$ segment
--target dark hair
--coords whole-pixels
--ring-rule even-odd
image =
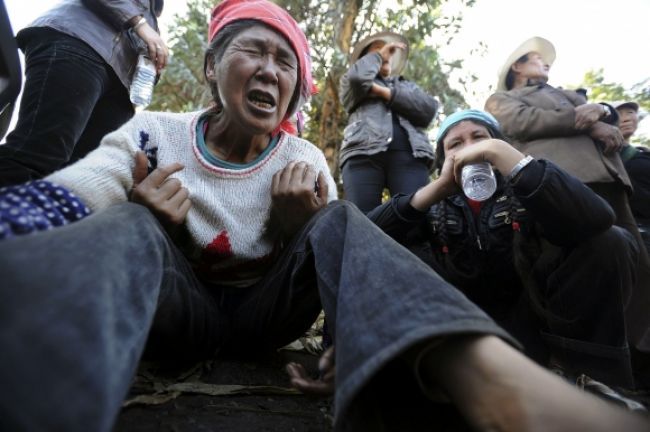
[[[514,84],[514,80],[515,78],[514,73],[512,69],[512,65],[510,65],[510,67],[506,76],[505,81],[505,86],[507,90],[510,90]],[[513,63],[513,65],[519,63],[524,63],[528,61],[528,53],[522,56]]]
[[[469,118],[462,120],[450,127],[449,130],[450,131],[459,123],[463,121],[469,121],[482,126],[486,128],[491,138],[499,139],[506,141],[506,139],[502,132],[498,129],[496,129],[491,125],[480,120],[476,118]],[[435,153],[434,166],[433,164],[434,169],[439,170],[441,169],[444,163],[445,158],[444,149],[444,143],[443,143],[446,133],[445,136],[441,137],[436,144]]]
[[[223,27],[209,44],[204,56],[204,68],[203,66],[204,75],[209,86],[214,100],[218,102],[219,98],[218,89],[216,83],[212,82],[207,79],[206,70],[210,62],[212,67],[221,61],[226,50],[229,46],[234,38],[241,32],[254,26],[261,26],[281,35],[288,42],[290,47],[294,48],[289,41],[279,32],[265,23],[255,19],[244,19],[235,21]],[[300,81],[300,67],[298,65],[296,79],[296,88],[287,109],[287,114],[293,112],[299,100],[301,84]],[[299,54],[293,53],[297,56]]]

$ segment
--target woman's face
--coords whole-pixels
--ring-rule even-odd
[[[550,66],[545,62],[540,54],[536,52],[528,52],[528,58],[525,62],[515,63],[512,67],[514,71],[524,78],[534,80],[547,82]]]
[[[386,78],[390,76],[391,72],[391,62],[382,59],[382,64],[380,68],[379,73],[382,77]],[[369,47],[367,53],[368,54],[375,52],[379,52],[387,43],[381,40],[377,40],[372,43]]]
[[[631,108],[627,107],[622,107],[618,109],[619,117],[619,128],[624,138],[627,140],[633,135],[637,128],[638,124],[638,116],[637,111]]]
[[[466,147],[491,138],[489,131],[486,127],[470,120],[466,120],[460,122],[451,128],[443,139],[443,146],[446,159]]]
[[[253,134],[267,134],[274,130],[283,120],[296,89],[298,70],[298,62],[295,54],[288,42],[279,34],[265,26],[254,26],[243,31],[235,37],[225,50],[222,59],[214,66],[206,71],[207,78],[216,82],[221,105],[228,118],[245,132]]]

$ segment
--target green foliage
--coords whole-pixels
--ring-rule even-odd
[[[595,71],[593,70],[587,72],[584,77],[581,86],[587,89],[590,100],[601,102],[624,100],[634,101],[638,103],[643,110],[650,111],[650,78],[636,84],[629,89],[624,88],[623,84],[611,82],[605,82],[603,68]]]
[[[181,112],[192,111],[208,106],[211,100],[210,92],[205,82],[203,70],[203,57],[207,47],[207,31],[210,12],[214,4],[214,0],[192,0],[187,2],[188,8],[186,16],[176,16],[174,23],[169,30],[170,38],[167,42],[171,48],[172,54],[170,61],[154,91],[154,95],[150,110]]]
[[[641,111],[650,112],[650,77],[644,80],[627,89],[621,83],[609,82],[605,82],[603,68],[595,71],[591,70],[586,73],[580,86],[587,89],[590,100],[596,102],[633,101],[639,104]],[[632,138],[632,143],[646,146],[650,145],[650,137],[634,135]]]

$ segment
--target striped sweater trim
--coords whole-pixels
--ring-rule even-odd
[[[209,171],[224,177],[236,178],[241,177],[245,177],[254,174],[265,166],[270,161],[271,161],[285,143],[287,139],[287,134],[282,132],[279,141],[272,150],[263,160],[251,167],[239,170],[234,170],[215,166],[205,159],[201,153],[197,143],[196,129],[199,118],[204,114],[203,112],[193,118],[190,127],[192,152],[199,163],[202,167]]]

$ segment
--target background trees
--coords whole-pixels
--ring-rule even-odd
[[[650,111],[650,77],[634,85],[630,89],[626,89],[622,84],[613,82],[605,82],[603,69],[591,70],[586,73],[580,86],[588,90],[589,99],[595,102],[630,101],[634,101],[638,103],[640,107],[640,111],[645,115]],[[631,138],[632,143],[640,145],[650,146],[650,136],[641,136],[638,133]]]

